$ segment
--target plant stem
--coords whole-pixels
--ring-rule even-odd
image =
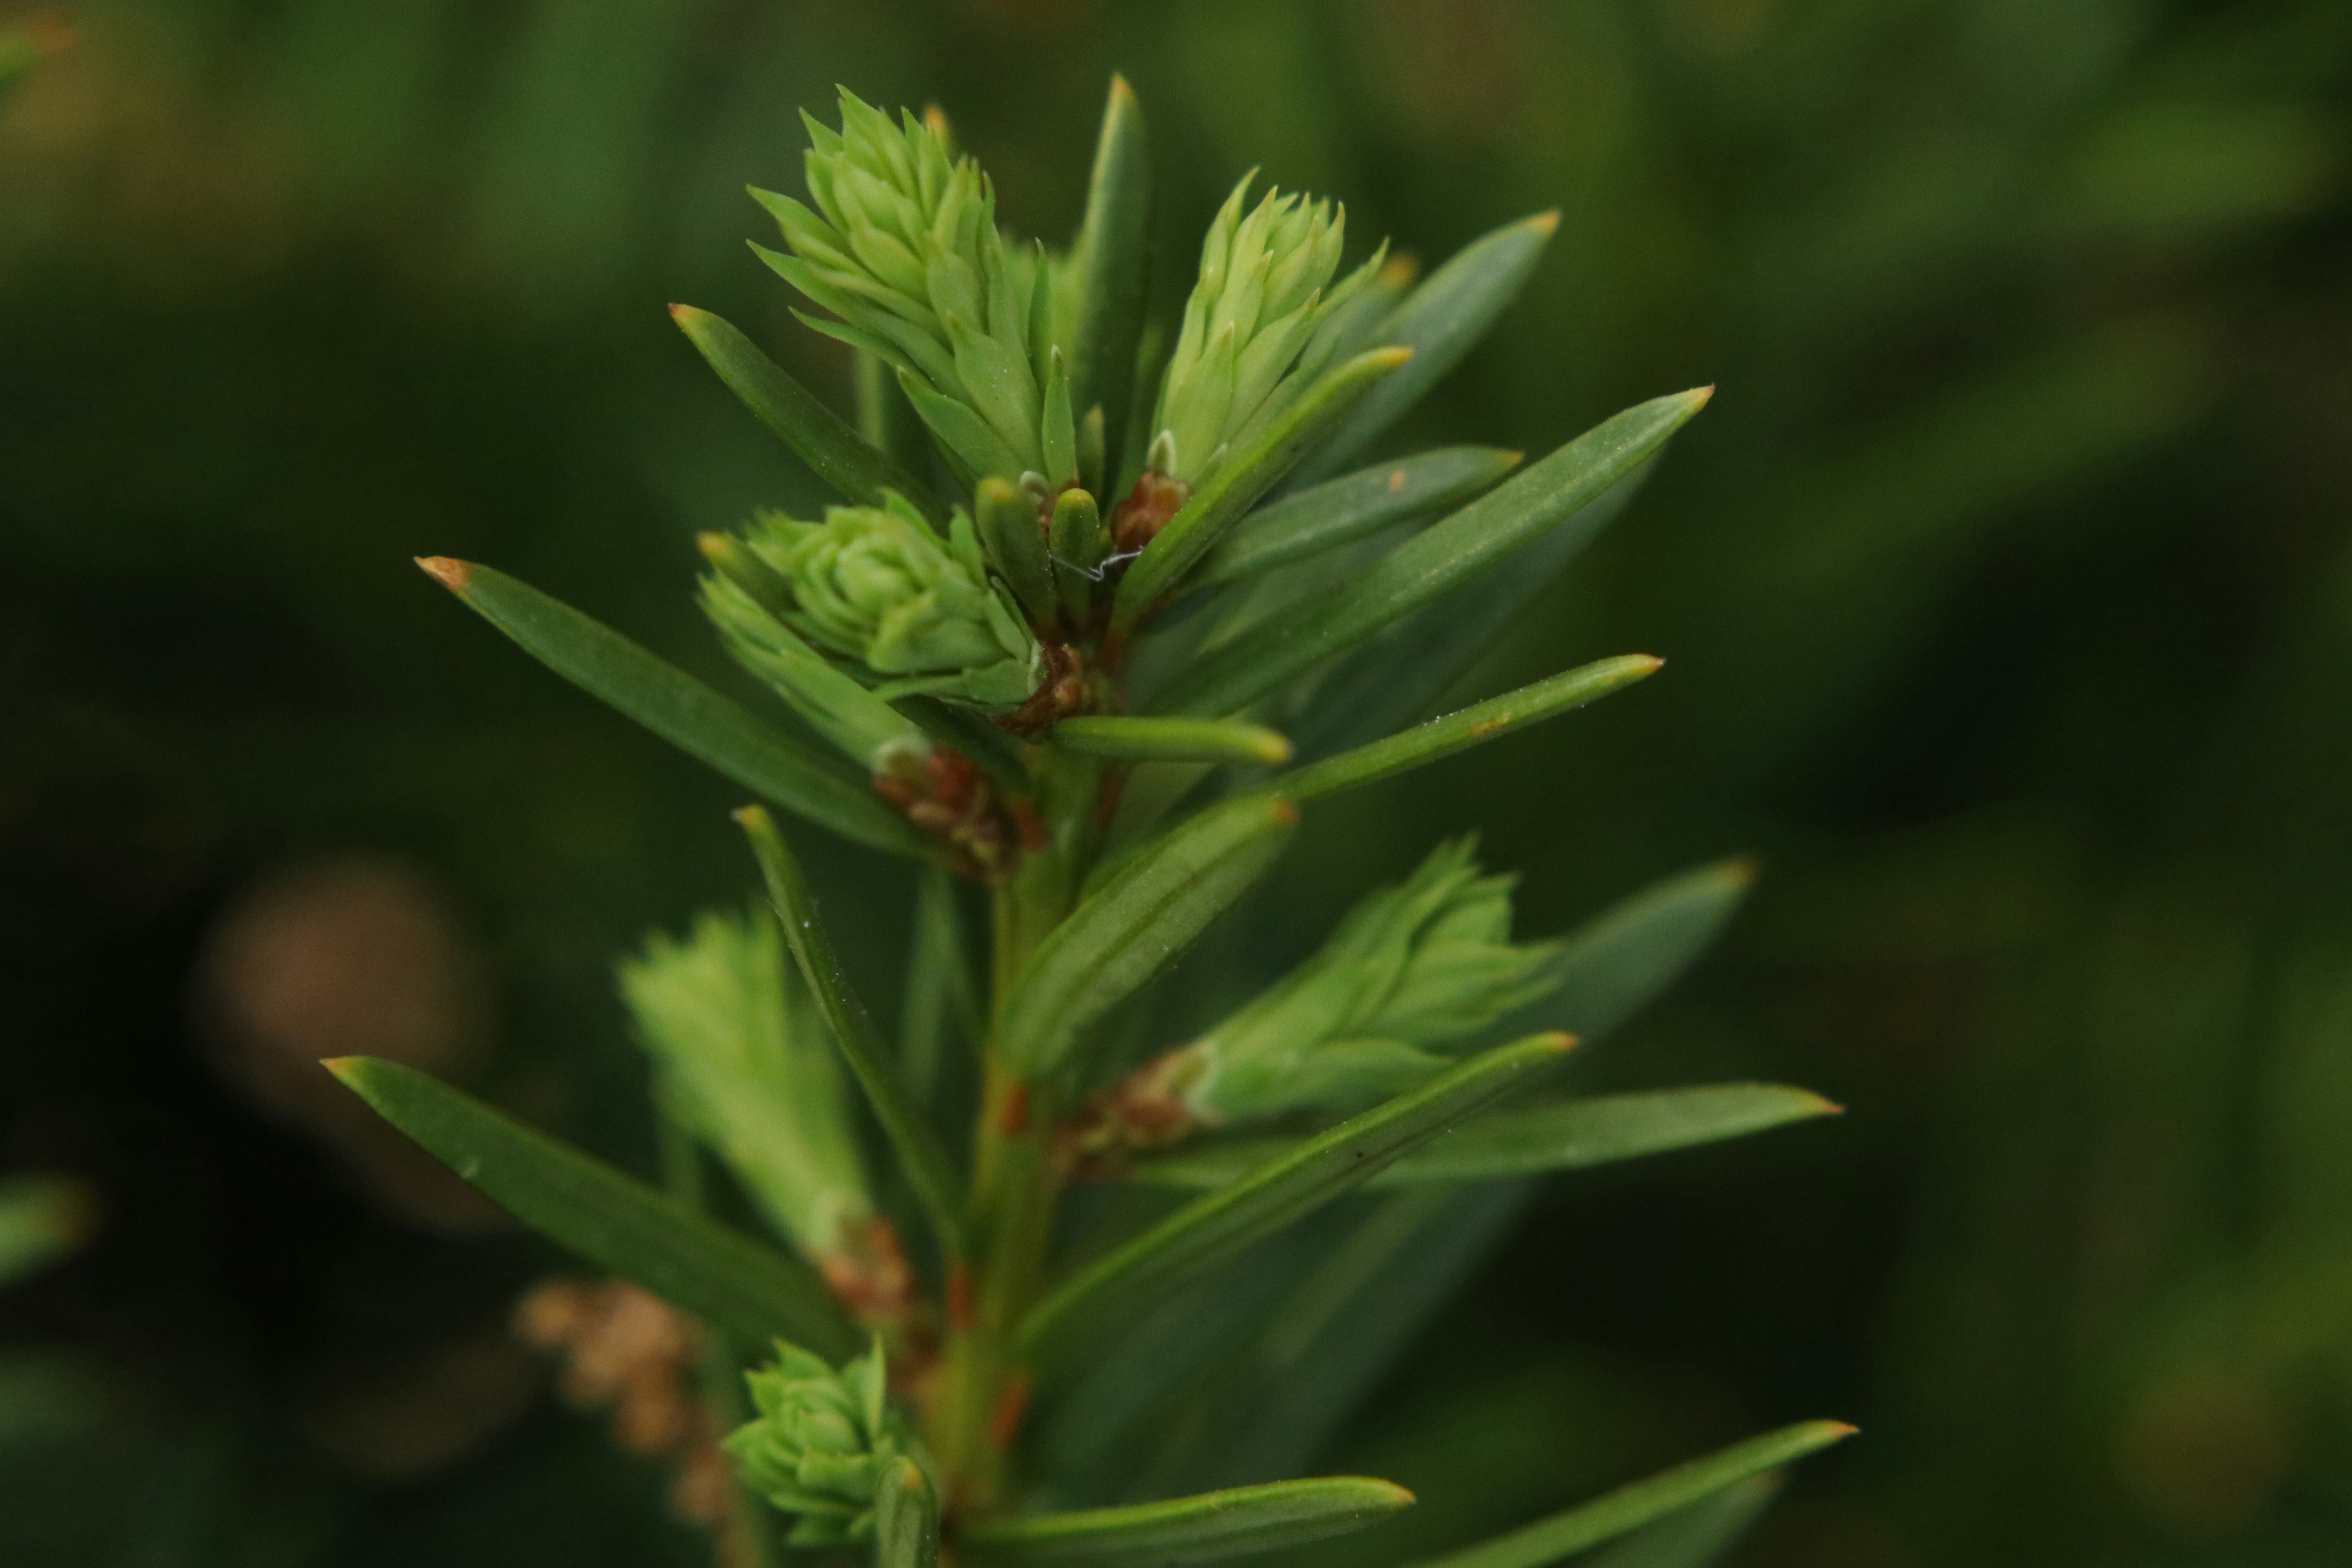
[[[1056,1114],[1049,1086],[1020,1080],[1005,1067],[1002,1004],[1034,947],[1068,911],[1086,841],[1066,832],[1069,812],[1050,812],[1049,844],[1023,857],[1013,876],[998,887],[992,904],[992,1020],[984,1057],[982,1105],[976,1132],[971,1206],[972,1261],[967,1275],[950,1282],[949,1323],[939,1391],[929,1414],[929,1436],[947,1480],[946,1507],[961,1520],[986,1517],[1008,1501],[1009,1453],[1024,1411],[1029,1384],[1013,1346],[1021,1321],[1036,1300],[1059,1181],[1052,1141]],[[1091,768],[1073,780],[1045,780],[1045,798],[1091,789]]]

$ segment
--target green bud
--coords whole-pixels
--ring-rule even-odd
[[[711,548],[723,588],[706,592],[706,605],[740,656],[762,673],[794,663],[789,644],[760,623],[772,621],[799,643],[841,660],[871,684],[880,704],[908,695],[935,695],[992,710],[1017,708],[1036,689],[1043,656],[1025,623],[990,575],[971,519],[960,510],[944,542],[901,497],[887,492],[884,507],[832,507],[821,522],[800,521],[778,512],[761,512],[730,549]]]
[[[616,976],[641,1044],[654,1061],[665,1102],[683,1124],[724,1161],[754,1202],[804,1255],[820,1263],[856,1250],[875,1215],[834,1047],[789,962],[772,917],[705,912],[682,941],[654,933],[641,954],[620,963]]]
[[[1067,264],[1007,239],[996,227],[992,185],[972,159],[954,156],[943,120],[927,123],[903,110],[898,122],[843,89],[838,132],[803,115],[813,142],[803,164],[814,208],[772,192],[752,193],[776,219],[792,255],[759,252],[778,273],[838,321],[803,317],[815,328],[873,353],[900,373],[915,407],[966,483],[1038,470],[1061,485],[1075,478],[1076,437],[1066,388],[1054,396],[1053,349],[1066,339],[1074,311]]]
[[[878,1340],[872,1352],[835,1372],[821,1358],[778,1341],[775,1362],[746,1375],[757,1415],[726,1437],[723,1447],[737,1460],[744,1483],[782,1511],[801,1516],[787,1540],[794,1546],[828,1546],[870,1540],[876,1532],[876,1495],[886,1468],[897,1464],[908,1439],[887,1405],[885,1356]]]
[[[1243,210],[1255,173],[1243,178],[1216,216],[1204,241],[1199,274],[1162,383],[1149,463],[1152,470],[1197,487],[1214,471],[1223,456],[1286,408],[1332,359],[1343,307],[1381,268],[1386,246],[1335,288],[1331,286],[1344,238],[1344,208],[1268,189],[1254,209]]]
[[[1322,950],[1282,982],[1195,1043],[1150,1069],[1199,1123],[1213,1124],[1303,1108],[1340,1109],[1402,1090],[1445,1064],[1427,1048],[1465,1037],[1543,994],[1552,984],[1550,948],[1510,944],[1510,877],[1480,877],[1471,839],[1441,846],[1406,882],[1370,894],[1349,914]]]

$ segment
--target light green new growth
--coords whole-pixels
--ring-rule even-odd
[[[967,481],[1036,473],[1055,488],[1076,476],[1076,437],[1066,365],[1056,349],[1052,268],[1038,247],[1024,251],[998,231],[993,186],[973,160],[951,153],[943,121],[923,121],[905,111],[898,124],[844,89],[838,132],[804,114],[813,144],[803,163],[814,210],[792,197],[757,189],[752,194],[775,217],[793,255],[754,247],[764,261],[837,321],[802,316],[810,325],[871,353],[897,369],[910,400]]]
[[[970,514],[957,510],[944,543],[904,498],[888,491],[881,507],[830,507],[821,522],[800,521],[778,511],[761,510],[740,537],[706,549],[732,594],[713,593],[708,603],[738,655],[754,661],[781,642],[772,628],[760,628],[754,616],[763,614],[816,649],[852,663],[883,700],[915,694],[946,695],[984,709],[1015,708],[1036,687],[1042,659],[1038,644],[1001,588],[993,584]]]
[[[1466,838],[1439,847],[1407,881],[1370,895],[1347,917],[1324,948],[1276,985],[1201,1037],[1141,1070],[1139,1080],[1172,1094],[1202,1127],[1307,1109],[1344,1110],[1417,1084],[1448,1064],[1429,1047],[1461,1039],[1542,995],[1552,984],[1552,949],[1511,945],[1510,876],[1481,876],[1475,862],[1475,841]]]
[[[1211,226],[1162,386],[1148,461],[1153,469],[1197,488],[1212,475],[1225,454],[1286,409],[1335,356],[1344,306],[1378,272],[1386,254],[1384,246],[1336,288],[1329,288],[1344,242],[1345,211],[1330,202],[1268,189],[1255,206],[1244,211],[1254,173],[1238,183]]]
[[[806,1256],[833,1259],[857,1246],[876,1214],[852,1131],[835,1050],[789,966],[772,916],[709,913],[699,916],[683,942],[656,932],[642,953],[617,965],[617,979],[641,1042],[655,1062],[666,1106],[728,1165],[762,1211]]]
[[[814,522],[763,510],[736,533],[703,533],[700,602],[725,648],[782,702],[763,719],[586,616],[488,567],[432,556],[423,568],[535,658],[766,800],[735,813],[777,919],[708,915],[619,966],[665,1121],[666,1193],[405,1067],[352,1058],[329,1068],[413,1140],[556,1243],[702,1320],[723,1388],[743,1347],[780,1340],[748,1384],[757,1414],[725,1440],[745,1502],[734,1538],[757,1544],[780,1510],[795,1545],[855,1549],[876,1568],[1168,1567],[1290,1547],[1378,1524],[1414,1500],[1372,1477],[1298,1478],[1498,1237],[1511,1183],[1817,1121],[1837,1108],[1801,1089],[1742,1083],[1528,1101],[1576,1040],[1617,1029],[1692,964],[1736,909],[1749,869],[1732,862],[1667,879],[1547,943],[1512,941],[1511,876],[1483,873],[1465,837],[1360,901],[1317,952],[1284,973],[1260,946],[1213,941],[1329,800],[1420,767],[1522,756],[1524,731],[1653,678],[1659,659],[1622,653],[1437,712],[1549,580],[1621,510],[1706,390],[1654,396],[1528,462],[1488,447],[1370,451],[1537,272],[1555,219],[1521,219],[1467,247],[1418,287],[1378,251],[1343,276],[1344,215],[1331,201],[1237,185],[1210,227],[1181,321],[1149,322],[1151,182],[1142,105],[1115,79],[1068,259],[1000,233],[991,183],[933,116],[890,118],[844,91],[838,131],[810,120],[809,203],[759,192],[792,251],[761,256],[831,318],[803,320],[858,349],[858,418],[843,418],[729,322],[683,304],[672,318],[750,413],[844,500]],[[1442,1560],[1440,1568],[1532,1568],[1640,1530],[1643,1551],[1722,1542],[1748,1512],[1677,1515],[1844,1435],[1814,1422],[1742,1444]],[[844,951],[824,901],[840,865],[793,844],[810,827],[923,867],[914,939],[893,977]],[[699,1145],[715,1153],[788,1251],[703,1213]],[[1061,1213],[1072,1184],[1100,1179],[1162,1189],[1075,1226]],[[1153,1325],[1158,1304],[1211,1299],[1276,1309],[1211,1312],[1173,1337]],[[903,392],[945,461],[904,450]],[[1197,1035],[1192,997],[1253,998]],[[892,1032],[860,991],[877,979],[904,1005]]]
[[[887,1364],[881,1346],[836,1372],[817,1356],[779,1342],[772,1363],[746,1376],[756,1416],[726,1438],[725,1449],[738,1460],[745,1483],[780,1510],[799,1516],[788,1540],[794,1546],[819,1547],[872,1539],[876,1530],[875,1502],[880,1479],[899,1457],[904,1438],[887,1400]]]

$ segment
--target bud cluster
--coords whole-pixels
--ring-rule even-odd
[[[1416,1084],[1448,1064],[1430,1048],[1462,1039],[1547,993],[1555,982],[1552,947],[1510,943],[1510,876],[1480,876],[1471,839],[1441,846],[1405,882],[1371,893],[1352,910],[1320,952],[1195,1042],[1159,1057],[1095,1099],[1071,1134],[1070,1154],[1082,1163],[1099,1163],[1237,1121],[1309,1110],[1349,1110]]]
[[[1342,307],[1381,269],[1386,246],[1335,287],[1331,287],[1344,242],[1345,208],[1269,188],[1253,208],[1244,209],[1254,172],[1237,184],[1211,225],[1162,385],[1148,462],[1150,471],[1197,488],[1225,456],[1291,404],[1334,357]]]
[[[887,1402],[887,1367],[881,1347],[835,1372],[817,1356],[779,1341],[774,1363],[746,1375],[757,1415],[727,1437],[723,1447],[737,1461],[743,1482],[782,1511],[801,1516],[787,1539],[793,1546],[819,1547],[870,1540],[875,1532],[875,1495],[885,1468],[895,1462],[906,1447],[906,1436]]]
[[[862,1321],[898,1322],[908,1311],[913,1286],[894,1230],[877,1210],[856,1144],[837,1054],[787,956],[772,917],[708,912],[698,917],[683,941],[655,932],[642,953],[619,963],[616,975],[638,1039],[655,1063],[660,1092],[670,1114],[722,1159],[755,1204],[819,1269],[835,1293]]]
[[[992,184],[971,158],[954,156],[941,119],[891,118],[842,89],[838,132],[804,114],[813,143],[803,163],[814,209],[786,195],[753,192],[778,222],[792,255],[759,250],[770,266],[838,321],[803,316],[814,328],[866,350],[897,370],[903,389],[966,482],[1037,473],[1057,487],[1076,476],[1076,435],[1066,368],[1055,345],[1054,269],[1040,246],[1018,247],[998,231]]]

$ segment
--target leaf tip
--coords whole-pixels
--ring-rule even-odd
[[[1533,216],[1522,221],[1522,226],[1531,232],[1547,238],[1558,229],[1561,216],[1559,209],[1554,208]]]
[[[1573,1049],[1579,1043],[1578,1037],[1564,1031],[1549,1031],[1535,1037],[1537,1041],[1549,1048],[1550,1055],[1563,1055]]]
[[[1112,101],[1122,108],[1130,109],[1138,107],[1137,96],[1122,72],[1113,71],[1110,81],[1109,95]]]
[[[1745,889],[1755,881],[1760,871],[1760,863],[1755,856],[1740,855],[1723,862],[1717,869],[1718,878],[1727,885],[1735,889]]]
[[[1691,389],[1681,395],[1683,399],[1689,404],[1691,412],[1695,414],[1707,405],[1717,389],[1713,383],[1703,386]]]
[[[346,1085],[352,1085],[359,1071],[368,1058],[359,1056],[346,1056],[320,1059],[320,1065]]]
[[[1402,366],[1413,357],[1414,350],[1408,346],[1391,345],[1372,350],[1364,354],[1361,362],[1368,368],[1384,374]]]
[[[1820,1116],[1842,1116],[1846,1112],[1847,1107],[1812,1091],[1801,1089],[1799,1094],[1807,1114]]]
[[[1276,796],[1271,798],[1269,814],[1276,824],[1285,828],[1295,826],[1299,819],[1300,815],[1296,804],[1285,797]]]
[[[1271,766],[1284,766],[1291,761],[1295,749],[1290,738],[1272,731],[1265,731],[1254,740],[1254,749],[1256,760]]]
[[[714,566],[719,565],[721,558],[727,552],[730,542],[726,535],[711,531],[701,531],[697,533],[695,542],[698,552]]]
[[[465,594],[470,585],[472,566],[464,561],[443,557],[417,557],[415,562],[425,573],[453,593]]]

